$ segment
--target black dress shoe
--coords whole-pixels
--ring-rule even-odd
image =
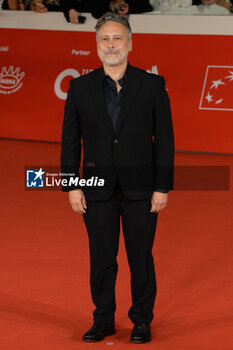
[[[151,333],[150,324],[142,323],[143,324],[134,325],[131,335],[130,341],[136,343],[145,343],[150,341],[151,339]]]
[[[106,324],[100,324],[94,323],[94,325],[83,335],[83,339],[84,341],[95,342],[103,340],[105,336],[115,334],[115,330],[114,323]]]

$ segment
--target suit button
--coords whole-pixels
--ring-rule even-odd
[[[114,144],[118,144],[118,139],[115,139],[114,142]]]

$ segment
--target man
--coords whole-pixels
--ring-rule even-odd
[[[131,29],[127,19],[115,13],[107,13],[99,19],[96,26],[97,50],[103,66],[86,75],[71,80],[65,107],[62,142],[61,163],[62,172],[67,174],[66,180],[72,172],[79,178],[82,137],[84,150],[83,157],[83,179],[96,177],[105,179],[104,186],[99,188],[82,187],[77,183],[69,183],[69,187],[62,186],[64,191],[69,191],[69,200],[74,211],[83,215],[89,238],[90,258],[90,281],[92,300],[96,307],[93,313],[94,323],[90,330],[84,334],[83,341],[98,341],[115,332],[114,315],[116,307],[115,298],[115,284],[118,267],[117,259],[121,216],[126,249],[131,275],[132,306],[127,314],[134,324],[130,340],[137,343],[143,343],[151,340],[150,324],[154,316],[153,310],[156,293],[156,283],[152,250],[158,214],[167,204],[168,191],[173,188],[174,142],[169,100],[165,87],[164,78],[144,71],[128,64],[128,54],[132,49]]]

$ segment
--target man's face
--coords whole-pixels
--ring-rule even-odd
[[[113,21],[109,21],[102,25],[98,31],[97,36],[97,49],[98,55],[100,59],[105,65],[112,66],[119,65],[127,61],[128,54],[132,49],[132,41],[133,40],[129,39],[128,32],[126,28],[123,24]]]

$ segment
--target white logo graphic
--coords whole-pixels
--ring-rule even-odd
[[[233,111],[233,100],[232,96],[233,88],[233,66],[207,66],[203,88],[200,103],[199,109],[206,110],[218,110]]]
[[[157,65],[153,66],[152,66],[151,70],[147,70],[148,73],[157,74],[158,74],[158,69]]]
[[[0,51],[5,52],[9,51],[9,47],[7,46],[0,46]]]
[[[68,77],[66,76],[71,76],[74,78],[76,78],[80,76],[80,73],[75,69],[70,68],[66,69],[59,74],[55,81],[54,88],[55,93],[59,99],[66,100],[67,94],[66,92],[62,91],[61,86],[61,84],[64,78]],[[82,75],[84,75],[93,70],[91,69],[83,69],[82,71]]]
[[[78,177],[70,176],[69,179],[55,178],[57,177],[53,176],[49,177],[50,174],[46,174],[46,187],[57,187],[61,185],[65,187],[74,185],[77,186],[86,187],[84,186],[90,187],[95,186],[93,187],[100,186],[104,186],[105,180],[100,178],[97,177],[99,176],[93,176],[87,179],[83,179]]]
[[[0,73],[0,93],[6,94],[10,94],[15,92],[21,88],[23,84],[21,81],[25,75],[24,71],[20,73],[20,69],[18,66],[14,71],[14,67],[12,66],[11,65],[7,71],[7,68],[6,67],[2,67],[2,71]]]
[[[90,51],[78,50],[72,49],[71,54],[72,55],[84,55],[85,56],[90,55],[91,52]]]
[[[59,74],[55,81],[54,88],[55,93],[59,99],[65,100],[67,96],[67,93],[63,92],[61,88],[61,84],[63,79],[68,76],[72,76],[74,78],[79,77],[80,75],[78,71],[74,69],[70,68],[66,69]]]

